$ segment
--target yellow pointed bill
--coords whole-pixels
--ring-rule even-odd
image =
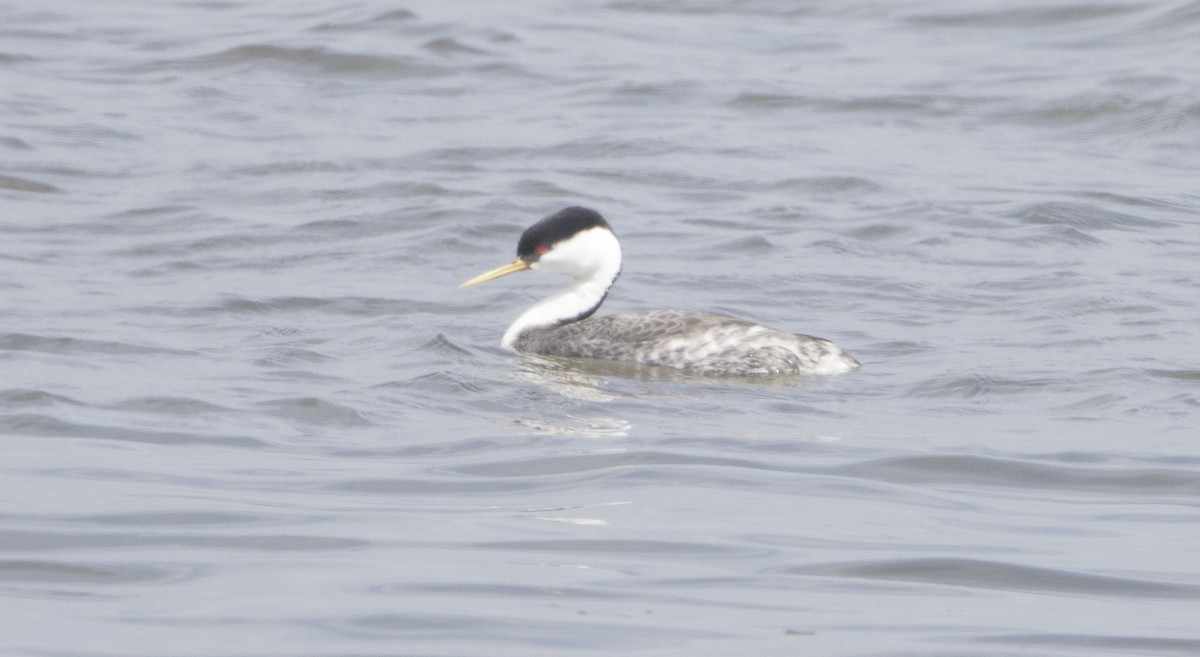
[[[460,288],[472,286],[499,278],[514,273],[530,269],[530,263],[519,259],[512,263],[496,268],[466,281],[460,284]]]

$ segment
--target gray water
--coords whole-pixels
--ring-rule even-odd
[[[601,2],[19,2],[0,7],[0,655],[42,656],[281,655],[1200,655],[1200,2],[1095,3],[991,0],[907,3],[660,0]],[[625,271],[601,312],[673,307],[713,310],[835,340],[865,364],[841,377],[718,381],[513,356],[497,343],[516,313],[563,282],[527,273],[462,291],[458,282],[510,260],[523,227],[568,204],[601,210],[624,242]]]

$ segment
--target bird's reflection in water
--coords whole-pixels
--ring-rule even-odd
[[[590,366],[592,361],[535,356],[520,357],[519,367],[514,368],[514,378],[535,385],[560,397],[588,402],[610,402],[621,398],[625,394],[608,390],[604,386],[606,373]],[[543,417],[517,420],[517,423],[536,433],[559,435],[601,437],[626,437],[634,425],[630,422],[620,418],[608,416],[582,416],[570,415],[565,418],[548,419]],[[562,419],[570,420],[569,424]]]
[[[655,398],[674,401],[685,399],[700,400],[723,391],[746,393],[747,387],[760,389],[799,388],[824,379],[820,377],[772,376],[736,376],[716,378],[665,367],[626,362],[575,358],[563,358],[524,354],[511,370],[515,379],[532,384],[552,394],[551,402],[570,400],[605,404],[606,410],[613,410],[623,400],[652,403]],[[580,414],[553,419],[541,417],[516,420],[518,424],[538,433],[559,435],[605,437],[623,437],[629,435],[635,425],[628,420],[611,415]],[[643,387],[641,383],[654,383]]]

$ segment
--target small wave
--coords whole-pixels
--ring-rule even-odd
[[[1078,139],[1115,139],[1167,135],[1190,137],[1200,123],[1200,105],[1172,98],[1158,98],[1145,95],[1133,97],[1123,92],[1089,92],[1065,97],[1052,98],[1030,106],[1006,106],[990,115],[990,120],[999,123],[1050,129]]]
[[[544,540],[510,541],[483,543],[478,546],[490,549],[524,551],[543,553],[593,553],[609,555],[616,554],[637,554],[652,555],[659,558],[671,556],[711,557],[744,555],[753,551],[747,548],[714,543],[685,542],[653,540],[596,539],[561,540]]]
[[[365,426],[371,424],[359,411],[351,407],[314,397],[303,397],[301,398],[283,399],[265,402],[260,405],[271,410],[272,414],[278,417],[301,422],[310,425],[349,427]]]
[[[1173,223],[1149,219],[1135,215],[1109,210],[1089,204],[1068,202],[1053,201],[1037,203],[1025,206],[1009,215],[1025,224],[1064,226],[1084,231],[1107,230],[1131,230],[1151,228],[1171,228]]]
[[[1019,379],[980,375],[969,375],[949,378],[936,378],[922,382],[909,391],[908,395],[914,397],[934,397],[971,398],[985,395],[1010,394],[1028,394],[1041,392],[1050,387],[1061,383],[1055,379]]]
[[[755,15],[784,17],[808,15],[814,13],[813,6],[825,3],[804,3],[756,2],[730,2],[726,0],[690,0],[684,3],[677,0],[615,0],[608,6],[623,11],[645,13],[659,13],[689,15]]]
[[[793,574],[813,575],[934,584],[998,590],[1084,595],[1178,599],[1200,599],[1200,586],[1091,574],[991,561],[955,558],[917,558],[823,564],[797,567],[786,571]]]
[[[22,408],[23,407],[36,406],[40,407],[61,404],[76,406],[83,406],[82,402],[63,396],[36,389],[8,389],[0,391],[0,407]]]
[[[214,412],[224,412],[230,409],[197,399],[178,397],[150,396],[130,399],[110,405],[109,408],[128,411],[169,415],[196,415]]]
[[[457,396],[465,393],[476,394],[489,389],[472,375],[450,371],[439,371],[416,375],[408,379],[381,384],[377,388],[420,391],[421,397],[431,399],[441,397],[445,395]]]
[[[264,299],[232,298],[217,304],[196,309],[195,314],[269,314],[314,311],[336,315],[363,317],[393,317],[411,313],[438,310],[445,310],[444,305],[409,300],[366,297],[316,297],[292,296]]]
[[[5,175],[0,175],[0,190],[7,190],[38,193],[62,193],[62,189],[50,184],[18,177]]]
[[[194,533],[174,531],[148,532],[141,528],[133,531],[81,532],[74,530],[67,532],[22,532],[17,536],[11,531],[0,534],[10,544],[18,542],[23,548],[31,550],[59,550],[73,548],[102,547],[107,550],[118,550],[125,547],[144,549],[154,546],[213,548],[230,550],[277,551],[303,551],[359,548],[368,545],[367,541],[349,538],[290,534],[213,534],[211,528],[205,528]],[[148,570],[153,573],[161,572],[164,578],[180,572],[156,568]],[[120,572],[137,572],[137,567],[132,567],[116,566],[118,578]],[[108,567],[99,567],[96,576],[103,577]],[[81,571],[86,573],[87,566]]]
[[[1184,638],[1071,634],[1006,634],[980,637],[974,640],[980,643],[995,644],[1005,644],[1019,646],[1020,652],[1028,652],[1030,646],[1039,646],[1071,650],[1073,654],[1099,655],[1120,652],[1135,655],[1155,655],[1160,657],[1170,654],[1177,654],[1187,657],[1193,657],[1200,654],[1200,640]]]
[[[467,198],[479,196],[478,192],[460,189],[452,189],[435,183],[400,181],[389,181],[358,187],[347,187],[324,189],[319,192],[320,197],[328,200],[385,199],[390,200],[419,198],[423,199],[446,198]],[[401,230],[394,222],[377,222],[380,233],[385,228],[390,231]],[[305,228],[321,222],[311,222],[300,227]]]
[[[588,197],[587,193],[580,190],[573,190],[565,188],[555,183],[545,180],[525,179],[513,182],[510,186],[513,193],[526,197],[538,197],[558,199],[566,198],[579,199]]]
[[[849,175],[826,175],[795,178],[788,178],[769,183],[766,188],[773,190],[801,192],[806,194],[815,193],[861,194],[878,193],[886,191],[886,186],[867,178]]]
[[[686,465],[710,467],[728,467],[758,469],[771,469],[766,465],[752,460],[721,457],[707,457],[677,453],[641,450],[641,451],[590,453],[472,464],[454,467],[454,472],[487,477],[538,477],[612,470],[624,470],[632,468],[656,468]]]
[[[375,30],[384,25],[393,24],[406,24],[418,17],[413,12],[403,9],[396,9],[379,14],[367,19],[358,21],[327,22],[317,25],[310,29],[315,32],[332,31],[350,31]]]
[[[449,37],[441,37],[430,40],[422,45],[423,49],[441,56],[466,55],[484,55],[489,54],[488,51],[468,45],[455,38]]]
[[[140,429],[129,427],[73,423],[43,414],[19,413],[0,416],[0,432],[12,435],[109,440],[123,442],[168,445],[203,444],[240,447],[261,447],[266,443],[247,436],[223,435],[211,435],[176,431]]]
[[[366,614],[353,614],[304,622],[303,627],[310,630],[315,626],[334,636],[366,637],[411,643],[434,639],[444,642],[450,637],[491,647],[483,652],[494,652],[498,646],[521,646],[521,654],[568,654],[596,652],[601,644],[605,653],[626,654],[653,652],[665,654],[676,652],[681,645],[706,644],[730,637],[730,631],[720,627],[689,628],[685,630],[660,622],[650,627],[644,620],[621,614],[617,617],[605,618],[600,614],[589,616],[581,609],[574,618],[558,619],[541,617],[533,620],[511,601],[531,599],[510,597],[501,589],[489,597],[476,595],[450,598],[473,601],[454,614],[431,611],[390,611]],[[543,589],[540,603],[556,609],[565,604],[557,589]],[[475,653],[478,649],[468,648],[450,652]],[[599,645],[596,637],[604,637]]]
[[[448,75],[453,71],[445,66],[419,61],[409,57],[342,52],[318,46],[302,47],[288,47],[264,44],[252,44],[239,46],[215,53],[183,60],[157,62],[152,68],[174,70],[180,68],[206,69],[239,67],[250,65],[264,65],[288,68],[298,72],[318,74],[339,77],[372,77],[402,79],[419,78],[429,79]]]
[[[266,355],[255,359],[255,364],[265,367],[292,367],[329,361],[331,357],[313,350],[295,347],[280,346],[271,348]]]
[[[998,486],[1023,490],[1031,489],[1099,493],[1108,495],[1200,497],[1200,471],[1174,468],[1081,468],[971,455],[924,455],[891,458],[864,462],[834,468],[832,472],[875,480],[908,483]]]
[[[981,11],[935,14],[917,14],[907,18],[908,23],[920,26],[959,28],[965,27],[1010,29],[1015,28],[1060,29],[1064,26],[1094,21],[1115,16],[1122,16],[1140,11],[1143,6],[1136,4],[1081,4],[1054,6],[1009,7],[992,11]]]
[[[1153,369],[1146,372],[1156,378],[1193,383],[1200,383],[1200,370],[1173,370]]]
[[[725,104],[733,109],[760,110],[796,110],[807,109],[820,112],[843,114],[848,113],[874,113],[891,116],[897,114],[911,117],[918,116],[939,117],[971,112],[976,109],[988,106],[990,99],[946,95],[912,94],[870,95],[839,97],[800,95],[767,91],[741,92]]]
[[[57,336],[53,337],[18,333],[0,334],[0,351],[27,351],[66,354],[74,353],[120,355],[190,355],[192,352],[116,342]]]
[[[174,569],[125,563],[119,564],[103,564],[93,563],[83,564],[49,560],[2,560],[0,564],[0,582],[27,584],[63,584],[67,583],[82,584],[122,584],[170,579],[177,579],[179,573]]]

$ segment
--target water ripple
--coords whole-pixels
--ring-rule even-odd
[[[216,69],[237,68],[254,65],[270,65],[293,69],[296,73],[338,76],[357,76],[387,79],[435,78],[451,74],[451,69],[413,58],[391,55],[377,55],[343,52],[319,46],[291,47],[265,44],[240,45],[220,52],[192,58],[160,62],[147,66],[145,70],[176,70],[180,68]]]
[[[1200,654],[1200,640],[1184,638],[1126,636],[1111,634],[1072,634],[1068,633],[1048,634],[1021,634],[1013,633],[978,637],[974,640],[979,643],[1020,646],[1022,651],[1028,646],[1038,646],[1048,649],[1059,649],[1074,650],[1081,654],[1096,654],[1120,652],[1136,655],[1161,655],[1175,654],[1190,656]]]
[[[123,564],[76,563],[48,560],[0,560],[0,584],[75,584],[104,585],[125,584],[178,579],[181,572],[188,570],[154,566]]]
[[[1020,490],[1054,490],[1076,493],[1102,493],[1106,495],[1137,495],[1191,498],[1200,499],[1200,472],[1193,469],[1175,468],[1084,468],[1042,464],[1001,458],[970,455],[930,455],[889,458],[836,467],[833,472],[883,481],[911,483],[1000,486]]]
[[[1028,591],[1068,595],[1075,594],[1170,599],[1200,599],[1200,586],[1087,574],[1055,569],[1041,568],[990,561],[949,558],[928,558],[924,559],[902,559],[824,564],[796,567],[785,572],[796,574],[923,583],[995,590]]]
[[[83,438],[135,443],[170,445],[216,445],[240,447],[261,447],[267,445],[264,441],[245,435],[214,435],[166,430],[139,429],[123,426],[73,423],[51,416],[40,414],[25,413],[0,415],[0,431],[13,435],[65,438]]]
[[[61,355],[68,354],[88,355],[92,354],[145,356],[150,355],[192,355],[193,352],[183,350],[148,346],[144,344],[135,344],[66,336],[49,336],[15,333],[2,333],[0,337],[0,351],[34,351]]]

